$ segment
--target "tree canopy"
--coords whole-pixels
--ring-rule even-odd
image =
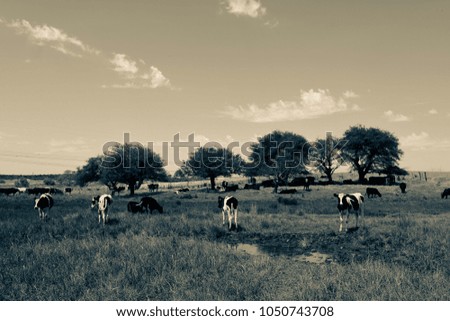
[[[220,146],[206,145],[196,150],[194,154],[190,156],[189,160],[185,164],[192,174],[196,176],[210,179],[211,189],[215,189],[216,184],[215,179],[219,176],[231,176],[231,174],[236,174],[240,173],[242,162],[242,160],[239,155],[234,154],[229,150]]]
[[[105,150],[103,155],[91,158],[88,160],[86,165],[78,169],[76,176],[76,181],[78,185],[83,186],[89,182],[98,181],[106,185],[109,189],[113,191],[117,190],[118,184],[122,183],[127,185],[131,195],[134,195],[135,188],[139,188],[145,179],[151,179],[164,181],[168,178],[162,161],[159,155],[155,153],[150,149],[136,143],[131,144],[128,143],[124,144],[115,144],[110,146]]]
[[[329,184],[333,181],[332,177],[334,173],[344,162],[344,160],[341,155],[341,149],[344,145],[341,139],[332,137],[331,136],[326,139],[317,139],[313,144],[310,150],[309,155],[310,162],[313,167],[318,171],[323,174],[327,177]]]
[[[390,168],[395,168],[399,169],[398,163],[403,153],[399,146],[398,139],[392,133],[376,128],[367,128],[363,126],[352,126],[344,133],[343,140],[345,144],[341,149],[343,157],[358,174],[359,182],[364,182],[366,174],[371,173],[379,173],[385,171]]]
[[[300,135],[290,132],[274,131],[258,139],[258,141],[250,146],[250,151],[249,160],[246,166],[246,172],[248,176],[268,176],[273,178],[277,182],[287,182],[291,176],[308,173],[305,165],[308,163],[308,153],[310,145],[304,137]]]

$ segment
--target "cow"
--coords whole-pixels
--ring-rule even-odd
[[[101,195],[98,195],[92,198],[91,208],[98,206],[98,222],[100,225],[101,221],[105,226],[105,223],[109,220],[108,213],[109,208],[113,202],[113,197],[109,194],[105,194]]]
[[[403,182],[399,184],[399,186],[401,190],[402,193],[406,193],[406,185],[407,187],[406,183]]]
[[[4,194],[8,196],[12,194],[13,195],[14,195],[20,191],[16,188],[0,188],[0,194]]]
[[[382,197],[381,193],[379,192],[377,188],[373,188],[369,187],[366,190],[366,196],[367,194],[368,198],[372,198],[378,196],[378,197]]]
[[[346,215],[345,226],[346,224],[346,231],[348,231],[348,226],[347,228],[350,212],[354,212],[356,217],[356,228],[358,228],[358,222],[360,214],[363,221],[364,217],[364,198],[361,193],[357,193],[349,194],[342,193],[336,194],[335,192],[334,197],[338,198],[338,203],[337,207],[339,211],[340,217],[340,223],[339,232],[342,232],[344,219],[344,215]]]
[[[17,188],[19,193],[19,194],[23,194],[24,193],[28,190],[27,189],[26,187],[19,187]]]
[[[238,190],[239,188],[240,187],[236,184],[232,185],[228,185],[228,183],[226,187],[225,185],[225,192],[234,192]]]
[[[144,208],[142,202],[138,202],[140,203],[134,201],[130,201],[129,203],[128,201],[127,208],[128,212],[135,213],[142,213],[144,212]]]
[[[191,190],[188,188],[181,188],[183,189],[178,189],[175,193],[177,194],[185,192],[189,192]]]
[[[281,194],[293,194],[297,193],[297,190],[295,189],[284,189],[286,190],[282,190],[278,193]]]
[[[118,187],[114,187],[112,191],[113,196],[116,192],[119,196],[121,194],[119,193],[123,191],[127,188],[124,186],[120,186]]]
[[[66,195],[67,194],[71,194],[72,190],[72,188],[70,187],[66,187],[65,190]]]
[[[232,226],[232,220],[234,216],[235,229],[237,230],[238,228],[237,218],[238,216],[238,201],[235,197],[231,196],[227,196],[224,198],[220,196],[218,198],[218,207],[222,209],[223,223],[224,226],[225,224],[225,214],[227,214],[228,220],[228,229],[231,230]]]
[[[141,200],[142,205],[146,212],[147,214],[150,209],[150,214],[156,209],[160,214],[163,213],[163,208],[154,198],[150,197],[146,196],[148,197],[143,197]]]
[[[245,184],[244,189],[248,190],[249,189],[259,190],[261,186],[260,184]]]
[[[441,195],[442,200],[445,196],[446,200],[448,197],[449,195],[450,197],[450,188],[445,188]]]
[[[31,195],[37,195],[46,193],[50,193],[50,189],[48,188],[42,188],[36,187],[38,188],[31,188],[27,189],[28,194]]]
[[[35,198],[35,202],[34,209],[37,209],[39,214],[39,218],[44,221],[47,217],[51,208],[52,208],[54,203],[53,199],[51,195],[47,193],[43,193],[39,198]]]
[[[159,184],[150,184],[146,185],[148,186],[150,192],[158,192],[159,186]]]

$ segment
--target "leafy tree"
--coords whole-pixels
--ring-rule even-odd
[[[309,158],[311,165],[315,167],[319,172],[326,176],[329,183],[334,182],[332,177],[334,173],[344,162],[344,160],[341,155],[341,149],[344,145],[342,140],[330,136],[325,139],[318,139],[313,143],[312,147],[309,152]]]
[[[228,149],[213,145],[206,144],[205,146],[199,148],[189,159],[186,163],[186,165],[195,176],[206,178],[210,178],[211,189],[215,189],[216,184],[215,179],[219,176],[230,176],[235,173],[240,173],[242,162],[242,160],[239,155],[234,154]]]
[[[399,146],[398,139],[392,133],[375,128],[367,128],[363,126],[352,126],[344,133],[343,140],[345,144],[342,149],[342,155],[344,158],[358,174],[359,182],[364,182],[366,174],[371,173],[378,173],[390,168],[398,167],[398,163],[403,153]]]
[[[25,177],[21,177],[15,182],[15,186],[18,187],[25,187],[25,188],[29,187],[29,182]]]
[[[145,179],[167,180],[167,173],[163,167],[163,163],[160,157],[150,149],[145,147],[138,143],[127,143],[125,144],[115,144],[111,145],[104,151],[104,155],[90,158],[85,166],[77,170],[76,180],[78,185],[83,186],[88,182],[99,181],[106,185],[111,191],[116,191],[120,182],[127,185],[131,195],[134,195],[135,189],[139,188]]]
[[[308,173],[305,166],[308,161],[308,151],[310,146],[306,139],[302,136],[291,132],[274,131],[258,139],[258,142],[251,145],[249,158],[250,160],[246,165],[246,172],[248,176],[268,176],[273,178],[276,183],[275,192],[279,182],[287,182],[291,176]]]

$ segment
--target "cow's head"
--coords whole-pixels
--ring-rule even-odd
[[[224,198],[220,196],[218,198],[218,208],[223,208],[224,206]]]
[[[337,194],[336,192],[334,195],[338,200],[338,204],[337,206],[339,210],[340,211],[345,210],[347,208],[346,199],[345,201],[346,195],[347,194],[341,193]]]
[[[99,201],[100,196],[98,195],[94,197],[93,197],[91,201],[91,208],[94,208],[97,204]]]
[[[39,198],[35,197],[34,199],[35,205],[34,204],[34,209],[38,209],[38,206]]]

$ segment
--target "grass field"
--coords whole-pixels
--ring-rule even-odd
[[[96,211],[90,209],[90,198],[95,191],[82,190],[70,195],[57,195],[48,221],[40,223],[31,195],[1,196],[0,221],[0,300],[264,300],[450,300],[450,271],[449,248],[450,200],[440,199],[440,193],[450,182],[447,177],[431,177],[428,181],[408,181],[408,193],[402,194],[397,186],[379,186],[382,198],[366,199],[365,226],[351,233],[338,233],[338,217],[334,192],[364,192],[366,186],[313,186],[312,191],[289,196],[273,195],[269,189],[258,191],[239,190],[234,194],[239,200],[239,230],[229,232],[222,224],[222,218],[217,205],[217,196],[223,194],[194,191],[177,195],[172,192],[164,191],[153,195],[164,208],[164,214],[131,214],[126,212],[127,201],[140,199],[141,194],[133,198],[123,196],[114,198],[109,224],[104,227],[98,224]]]

